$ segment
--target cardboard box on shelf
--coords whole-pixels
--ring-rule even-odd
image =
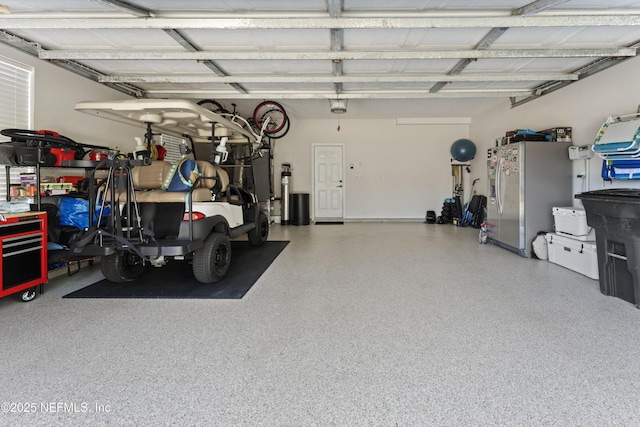
[[[12,184],[10,187],[10,195],[12,199],[23,198],[30,198],[36,196],[36,185],[28,185]]]
[[[22,186],[26,186],[31,185],[36,186],[37,184],[37,178],[35,173],[32,173],[29,172],[25,173],[21,173],[20,176],[20,185]]]

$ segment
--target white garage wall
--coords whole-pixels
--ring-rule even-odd
[[[452,197],[452,178],[450,162],[450,146],[455,140],[468,137],[468,125],[396,125],[396,120],[349,120],[345,114],[340,121],[341,130],[337,132],[338,120],[293,120],[289,134],[276,142],[274,158],[276,193],[280,193],[279,179],[282,163],[292,163],[292,192],[312,192],[313,172],[312,145],[317,144],[340,144],[344,146],[344,159],[345,219],[359,219],[376,220],[393,219],[424,220],[426,210],[434,210],[439,214],[445,197]]]
[[[35,67],[34,110],[34,128],[52,130],[56,131],[80,143],[113,147],[117,146],[124,151],[134,150],[135,144],[134,136],[143,136],[144,130],[133,126],[125,125],[113,121],[97,118],[74,110],[75,104],[80,101],[126,99],[127,95],[82,77],[4,45],[0,45],[0,55],[31,66]]]
[[[472,163],[474,167],[471,174],[481,179],[481,187],[486,194],[487,183],[486,176],[486,150],[495,145],[495,139],[504,135],[505,131],[516,129],[528,129],[541,130],[549,128],[569,126],[573,128],[573,145],[592,145],[603,122],[611,115],[618,116],[637,112],[640,101],[640,80],[637,76],[640,72],[640,58],[635,58],[550,94],[512,109],[506,100],[502,106],[487,111],[472,118],[471,137],[480,151]],[[600,175],[603,160],[596,156],[588,162],[589,175],[587,180],[576,177],[587,170],[584,160],[573,161],[573,184],[574,194],[589,190],[595,190],[605,188],[640,188],[640,181],[615,181],[605,184]]]

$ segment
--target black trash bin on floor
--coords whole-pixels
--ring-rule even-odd
[[[293,193],[290,195],[291,203],[290,202],[291,210],[291,223],[294,225],[310,225],[310,214],[309,203],[310,197],[309,193]]]
[[[577,194],[576,198],[581,199],[585,208],[587,224],[595,229],[600,287],[603,294],[617,297],[634,304],[640,308],[640,189],[605,189]]]

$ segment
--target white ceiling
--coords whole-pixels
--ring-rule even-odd
[[[634,56],[640,39],[640,1],[616,0],[450,0],[446,1],[414,0],[198,0],[2,0],[6,13],[0,15],[0,41],[133,95],[152,98],[214,99],[229,108],[236,102],[240,112],[247,113],[264,98],[281,101],[292,118],[331,118],[328,99],[338,97],[349,99],[345,118],[427,117],[466,117],[506,100],[516,106]]]

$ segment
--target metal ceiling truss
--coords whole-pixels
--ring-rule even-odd
[[[505,82],[550,80],[571,81],[579,80],[578,74],[566,73],[521,73],[479,73],[459,75],[427,74],[380,74],[346,75],[335,76],[325,75],[244,75],[222,76],[200,75],[129,75],[105,76],[100,77],[99,82],[158,83],[220,83],[227,84],[236,82],[253,83],[423,83],[438,82],[444,79],[450,82]]]
[[[377,50],[339,51],[230,51],[199,51],[195,52],[147,50],[41,50],[37,55],[42,59],[106,60],[263,60],[356,60],[405,59],[464,59],[535,58],[607,57],[636,56],[636,48],[602,48],[586,49],[576,48],[574,49],[518,49],[488,50],[415,50],[393,51]]]
[[[51,18],[31,17],[27,14],[17,17],[0,17],[0,28],[9,30],[24,29],[201,29],[226,29],[230,30],[245,29],[375,29],[448,28],[483,28],[506,27],[514,28],[557,27],[640,26],[640,14],[588,14],[580,15],[577,10],[574,15],[515,16],[505,16],[501,15],[489,16],[367,17],[310,18],[305,16],[281,18],[256,18],[249,15],[243,17],[236,15],[232,18],[214,18],[203,16],[188,18],[153,17],[141,19],[121,18],[92,18],[86,16],[82,19],[62,17],[54,14]]]
[[[175,90],[171,91],[163,90],[149,90],[145,93],[147,98],[174,98],[178,96],[182,98],[191,99],[213,98],[217,100],[228,99],[288,99],[292,100],[309,99],[336,99],[336,93],[332,91],[304,92],[305,93],[294,91],[286,92],[253,91],[246,94],[239,94],[231,91],[191,90]],[[434,93],[412,89],[400,91],[378,91],[374,92],[358,91],[351,91],[344,97],[351,99],[427,99],[456,98],[460,99],[469,98],[513,98],[531,96],[532,90],[517,90],[457,91],[451,90]]]
[[[330,48],[332,52],[339,52],[343,50],[344,36],[344,30],[341,28],[332,28],[330,31]],[[330,18],[338,18],[341,16],[344,5],[344,0],[327,0],[326,3]],[[332,72],[333,76],[338,77],[343,76],[343,60],[333,57],[331,58]],[[343,83],[340,81],[333,81],[333,86],[337,98],[343,91]]]
[[[290,99],[332,98],[344,92],[344,83],[434,83],[429,90],[403,90],[349,91],[347,97],[356,99],[500,97],[509,97],[513,107],[537,98],[636,55],[639,45],[621,48],[565,49],[490,49],[491,45],[510,28],[545,27],[561,27],[640,26],[640,13],[625,13],[615,10],[599,11],[573,11],[569,13],[535,15],[569,0],[537,0],[511,12],[470,16],[460,13],[424,12],[377,17],[355,12],[343,17],[344,0],[325,0],[329,17],[304,13],[278,18],[246,14],[221,15],[215,13],[181,14],[159,13],[118,0],[91,0],[135,18],[106,17],[101,13],[79,17],[66,13],[51,14],[25,13],[0,18],[0,41],[18,49],[132,96],[156,98],[172,96],[195,98],[210,96],[221,99],[259,99],[263,98]],[[34,29],[161,29],[185,49],[181,51],[143,50],[46,50],[7,31]],[[229,50],[205,51],[183,35],[187,29],[329,29],[330,49],[326,51]],[[413,28],[489,28],[488,33],[470,50],[368,50],[344,51],[344,29],[409,29]],[[193,60],[205,65],[215,75],[106,75],[77,61],[84,60]],[[575,58],[599,58],[572,73],[462,73],[471,62],[483,59],[514,58]],[[228,75],[217,62],[224,60],[331,60],[332,75]],[[385,74],[343,75],[343,63],[348,60],[382,60],[458,59],[457,63],[445,74]],[[240,83],[333,83],[333,91],[285,92],[273,93],[249,91]],[[531,90],[444,90],[450,82],[472,82],[547,81]],[[215,93],[205,90],[142,90],[131,83],[222,83],[234,89]]]

